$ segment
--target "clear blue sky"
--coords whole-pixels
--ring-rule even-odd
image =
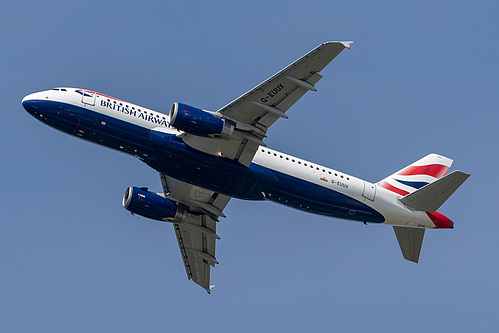
[[[497,1],[278,1],[214,2],[118,1],[113,4],[100,1],[1,1],[0,6],[1,125],[0,258],[0,332],[157,332],[374,331],[490,331],[498,327],[499,290],[497,197],[498,75]],[[419,265],[403,260],[392,228],[314,216],[268,202],[231,201],[226,210],[228,218],[219,223],[217,257],[221,263],[212,271],[213,295],[187,280],[171,225],[132,216],[121,207],[121,197],[129,184],[161,190],[158,174],[133,158],[62,134],[33,119],[21,108],[20,99],[29,93],[58,86],[85,87],[166,113],[175,100],[215,111],[319,44],[329,40],[355,40],[352,48],[341,53],[324,71],[316,93],[309,93],[289,111],[290,119],[280,121],[269,131],[268,146],[375,182],[433,151],[455,159],[453,168],[469,172],[472,176],[439,211],[455,220],[456,229],[427,231]]]

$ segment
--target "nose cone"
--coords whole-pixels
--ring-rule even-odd
[[[40,93],[34,93],[26,96],[22,99],[21,103],[23,107],[26,111],[32,115],[34,115],[38,108],[36,104],[37,96]]]
[[[435,228],[443,228],[450,229],[454,228],[454,224],[449,218],[442,214],[438,212],[433,213],[433,214],[426,212],[428,216],[432,221],[435,225]]]

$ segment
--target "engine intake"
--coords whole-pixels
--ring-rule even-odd
[[[228,124],[226,120],[218,118],[210,112],[180,103],[174,103],[171,108],[170,113],[170,125],[178,129],[193,135],[205,137],[217,137],[226,140],[230,139],[234,131],[234,127],[232,124]]]
[[[133,186],[129,186],[124,195],[122,202],[124,208],[131,212],[153,220],[172,222],[175,221],[178,216],[178,208],[173,202],[166,198],[155,193],[147,191],[147,189],[140,188]]]

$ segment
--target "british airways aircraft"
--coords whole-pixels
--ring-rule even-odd
[[[50,126],[74,136],[135,156],[159,173],[164,193],[155,193],[144,187],[127,187],[122,202],[124,207],[131,212],[150,219],[172,223],[188,277],[210,293],[210,267],[218,263],[215,255],[216,225],[230,199],[269,200],[316,214],[362,222],[393,225],[404,259],[418,263],[425,229],[453,228],[453,221],[436,211],[470,175],[460,171],[447,173],[453,161],[441,155],[430,154],[375,184],[324,166],[268,148],[264,142],[271,124],[282,118],[287,118],[287,110],[308,91],[316,91],[315,85],[323,77],[318,73],[353,42],[325,42],[246,93],[214,112],[175,102],[168,114],[153,110],[89,90],[77,88],[57,88],[31,94],[23,98],[22,106],[35,118]]]

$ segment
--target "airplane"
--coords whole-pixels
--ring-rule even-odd
[[[130,212],[153,220],[172,223],[188,278],[210,293],[210,268],[218,264],[215,254],[216,240],[220,239],[216,232],[217,221],[226,215],[222,212],[231,198],[276,202],[297,209],[325,216],[368,223],[392,225],[404,258],[417,264],[419,260],[425,229],[452,229],[455,223],[437,210],[464,182],[470,175],[461,171],[448,172],[454,160],[437,154],[430,154],[376,183],[372,183],[321,165],[268,148],[264,142],[271,125],[281,118],[288,119],[287,110],[308,91],[316,91],[315,85],[323,77],[318,73],[353,42],[325,42],[261,83],[215,112],[175,102],[168,113],[153,110],[87,89],[62,87],[29,94],[22,99],[22,105],[27,112],[40,121],[58,130],[80,138],[136,157],[159,173],[163,189],[162,193],[154,192],[145,187],[129,186],[122,199],[123,206]]]

